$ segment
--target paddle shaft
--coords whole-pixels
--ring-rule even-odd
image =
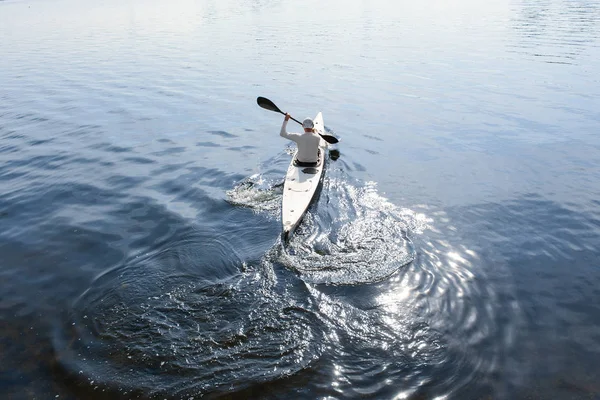
[[[282,112],[272,101],[266,98],[262,97],[258,97],[257,102],[259,106],[268,110],[274,111],[284,115],[287,113]],[[333,136],[329,135],[323,134],[316,132],[318,134],[326,141],[331,144],[338,143],[338,139]],[[303,124],[294,118],[290,116],[290,120],[291,119],[301,125]]]
[[[291,116],[290,115],[290,119],[291,119],[301,125],[302,125],[302,122],[301,122],[297,120]],[[277,111],[283,115],[286,115],[286,113],[285,113],[280,110],[275,110]]]
[[[313,132],[316,133],[329,143],[334,144],[338,142],[338,139],[333,136],[329,135],[322,134],[313,129]],[[301,122],[290,116],[290,120],[291,119],[301,125],[303,125]],[[286,114],[280,111],[279,111],[281,114],[286,115]]]

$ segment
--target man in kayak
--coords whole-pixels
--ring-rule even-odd
[[[287,124],[290,118],[290,115],[286,113],[280,132],[280,136],[296,142],[298,149],[296,158],[298,166],[316,166],[318,162],[320,137],[314,130],[314,123],[312,119],[306,118],[302,123],[304,130],[303,134],[287,132]]]

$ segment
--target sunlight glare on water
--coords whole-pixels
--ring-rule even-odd
[[[597,265],[600,230],[600,82],[600,5],[590,0],[397,1],[161,0],[140,1],[0,0],[0,393],[7,398],[240,398],[446,399],[597,398],[600,394],[600,274]],[[295,145],[278,136],[283,116],[256,106],[256,97],[265,96],[298,119],[322,111],[327,132],[341,141],[330,149],[321,190],[289,244],[281,241],[282,183]]]

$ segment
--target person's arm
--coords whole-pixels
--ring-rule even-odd
[[[280,135],[282,137],[295,141],[300,135],[295,133],[291,133],[287,132],[287,124],[290,118],[290,114],[286,114],[286,115],[281,128]]]

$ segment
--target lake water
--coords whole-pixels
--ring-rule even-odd
[[[251,398],[270,399],[600,399],[600,3],[589,0],[396,1],[388,0],[219,0],[140,1],[0,0],[0,393],[7,399]],[[321,193],[289,245],[281,245],[279,217],[283,179],[293,147],[278,135],[283,116],[257,107],[256,96],[266,96],[298,119],[322,111],[328,132],[341,138],[329,156]]]

